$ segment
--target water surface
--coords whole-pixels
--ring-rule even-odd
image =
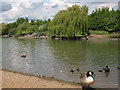
[[[117,88],[118,86],[118,72],[117,68],[118,64],[118,41],[116,40],[87,40],[89,41],[83,40],[44,40],[24,39],[17,39],[7,38],[3,38],[2,41],[2,68],[5,69],[10,70],[27,73],[30,74],[38,75],[42,75],[47,77],[51,77],[53,76],[58,79],[64,80],[66,81],[79,82],[79,74],[85,72],[89,70],[93,70],[94,71],[96,75],[95,79],[96,79],[95,83],[93,85],[94,87],[103,88]],[[111,71],[107,78],[104,73],[98,72],[99,69],[101,69],[106,66],[106,65],[111,66]],[[69,71],[74,68],[75,69],[79,68],[81,72],[77,72],[77,71],[73,74]],[[27,57],[22,59],[21,55],[22,53],[26,53]]]

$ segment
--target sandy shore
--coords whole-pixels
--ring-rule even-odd
[[[9,71],[0,70],[2,77],[2,88],[81,88],[81,86],[77,85],[64,82],[56,80],[51,79],[41,78],[34,76],[26,75],[22,74]]]

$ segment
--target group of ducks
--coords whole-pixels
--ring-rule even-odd
[[[80,81],[81,85],[88,85],[88,86],[94,83],[95,81],[94,75],[95,76],[94,72],[90,70],[91,71],[88,71],[84,73],[80,74]],[[72,72],[72,75],[75,70],[73,69],[69,71]],[[78,68],[76,71],[80,71]]]
[[[87,85],[89,88],[89,85],[92,85],[95,81],[95,76],[94,72],[90,70],[91,71],[88,71],[84,73],[80,74],[80,81],[81,85]],[[108,72],[109,74],[110,70],[110,68],[111,67],[107,66],[101,70],[98,71],[101,72]],[[69,71],[72,72],[72,75],[75,70],[73,69]],[[81,71],[78,69],[76,69],[76,71]],[[117,69],[120,69],[120,67],[117,67]]]

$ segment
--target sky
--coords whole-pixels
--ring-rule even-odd
[[[97,9],[102,7],[103,6],[108,6],[111,11],[112,7],[115,11],[116,10],[118,9],[118,4],[119,0],[3,0],[5,1],[0,1],[0,23],[2,22],[7,23],[11,23],[17,20],[17,18],[23,17],[24,18],[28,17],[30,21],[32,19],[46,20],[50,18],[52,20],[54,18],[55,14],[57,14],[60,10],[64,10],[68,8],[66,7],[71,7],[71,6],[76,4],[80,6],[85,5],[89,8],[88,13],[89,14],[91,14],[94,9]]]

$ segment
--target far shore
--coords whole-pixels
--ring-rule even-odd
[[[88,37],[83,37],[75,38],[76,40],[79,39],[79,40],[82,39],[87,39],[87,40],[90,39],[91,40],[95,39],[104,40],[102,39],[109,40],[118,40],[120,38],[115,38],[115,37],[119,35],[117,34],[113,35],[115,34],[112,35],[115,36],[114,38],[110,38],[109,35],[100,35],[93,34],[89,35],[88,39],[86,38]],[[52,37],[46,36],[41,36],[36,38],[36,37],[33,36],[35,35],[28,35],[30,36],[26,36],[12,37],[12,38],[25,39],[52,39]],[[61,40],[61,38],[57,37],[53,39],[57,40]],[[0,36],[3,37],[7,38],[7,35],[2,35],[4,36]],[[71,38],[64,38],[66,40]],[[74,38],[73,37],[73,39],[74,39]]]
[[[47,78],[39,76],[30,75],[18,72],[11,71],[5,70],[0,70],[0,78],[2,75],[2,88],[81,88],[81,87],[80,83],[79,85],[77,84],[66,82],[54,79],[55,78]]]

